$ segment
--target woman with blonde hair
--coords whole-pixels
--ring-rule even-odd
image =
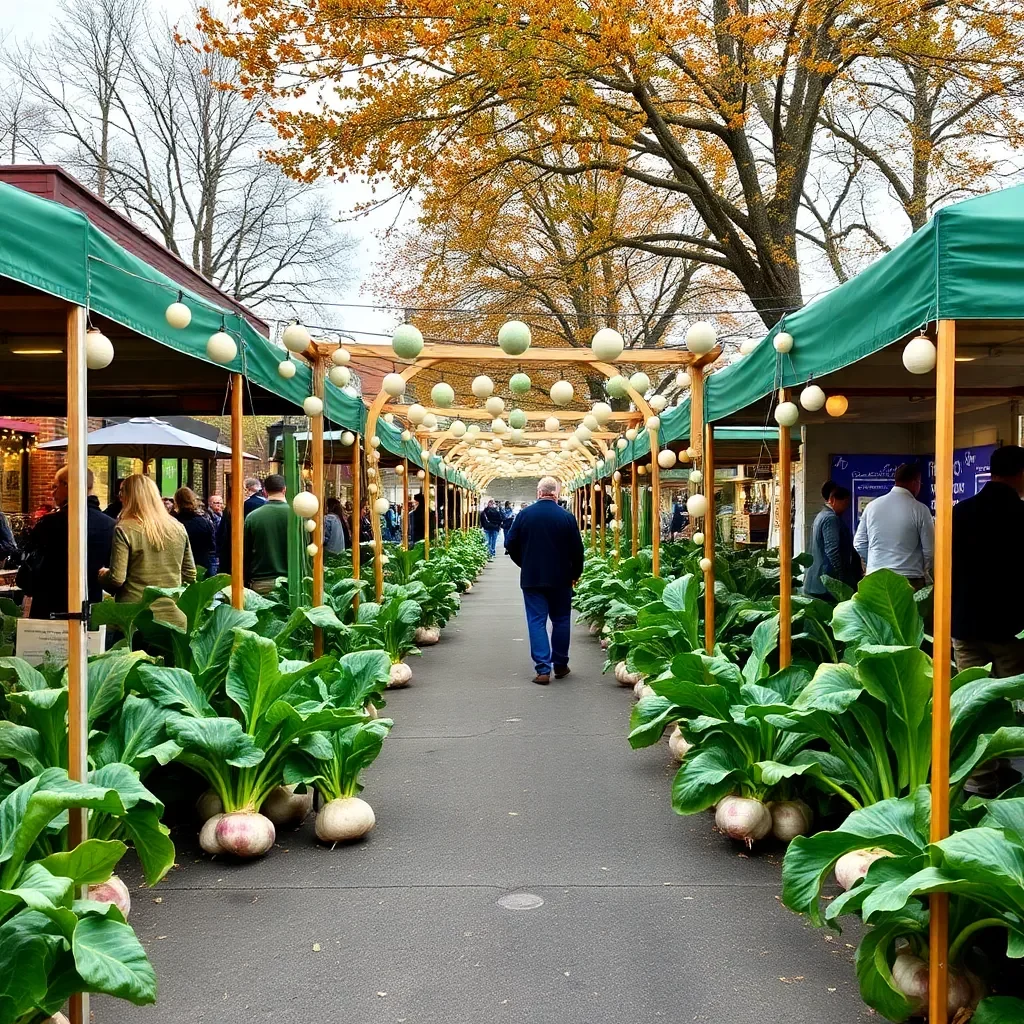
[[[114,595],[117,602],[135,603],[140,602],[147,587],[173,588],[195,581],[196,572],[188,537],[184,527],[167,512],[154,481],[143,474],[133,474],[122,481],[120,492],[122,508],[114,533],[110,567],[100,570],[99,577],[103,588]],[[150,606],[155,618],[185,627],[186,619],[170,598],[160,598]]]

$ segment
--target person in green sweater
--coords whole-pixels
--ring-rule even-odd
[[[271,474],[263,481],[267,497],[266,503],[250,513],[244,520],[244,572],[246,586],[260,594],[266,594],[272,589],[279,577],[288,576],[288,530],[291,512],[286,497],[286,485],[284,477],[278,474]]]

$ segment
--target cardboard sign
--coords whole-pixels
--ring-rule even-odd
[[[16,655],[32,665],[38,665],[48,660],[64,664],[68,657],[68,626],[66,621],[35,619],[19,619],[17,623],[16,648]],[[87,656],[101,655],[105,651],[106,626],[102,625],[98,630],[87,632]]]

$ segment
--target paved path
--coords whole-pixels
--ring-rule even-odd
[[[388,708],[397,725],[365,782],[379,822],[366,843],[332,850],[316,845],[310,822],[257,863],[237,865],[199,858],[190,829],[177,829],[180,867],[156,892],[136,891],[132,919],[158,971],[161,998],[155,1009],[95,1000],[96,1024],[241,1024],[249,1022],[363,1024],[682,1024],[857,1024],[870,1018],[859,1000],[846,936],[826,941],[779,902],[779,849],[749,856],[714,832],[711,815],[678,818],[668,804],[674,766],[665,745],[631,752],[625,737],[632,696],[600,673],[603,657],[595,640],[575,627],[569,678],[546,688],[535,686],[515,568],[500,556],[485,572],[438,645],[413,661],[413,686],[389,695]],[[544,902],[535,909],[504,910],[500,898],[529,893]]]

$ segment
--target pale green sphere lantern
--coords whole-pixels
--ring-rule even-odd
[[[394,332],[392,336],[392,347],[395,354],[398,358],[409,360],[415,359],[423,349],[424,339],[418,328],[411,324],[401,324]]]
[[[531,345],[531,334],[529,326],[524,322],[517,320],[511,320],[502,325],[498,333],[498,345],[507,355],[514,356],[522,355]]]
[[[527,423],[527,418],[526,413],[522,410],[517,408],[511,411],[508,418],[509,425],[514,429],[521,430],[525,428]]]
[[[510,378],[509,385],[510,389],[513,394],[522,395],[528,393],[532,385],[530,377],[526,373],[520,372],[515,374]]]
[[[621,375],[615,375],[607,380],[606,385],[606,390],[609,396],[615,399],[622,399],[628,397],[628,389],[629,383],[625,377]]]
[[[448,408],[453,404],[455,397],[454,389],[446,382],[442,381],[435,384],[431,391],[431,397],[434,404],[439,407]]]

